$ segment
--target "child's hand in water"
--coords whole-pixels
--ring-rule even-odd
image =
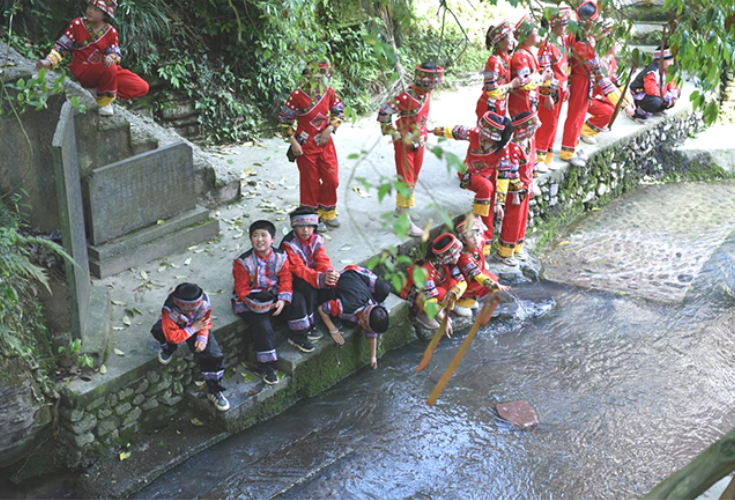
[[[373,369],[377,369],[377,359],[376,357],[372,357],[371,360],[371,368]]]
[[[500,291],[508,291],[512,288],[510,286],[506,285],[502,285],[498,284],[498,287]]]

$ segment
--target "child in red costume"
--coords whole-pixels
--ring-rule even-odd
[[[526,164],[521,166],[519,173],[523,188],[523,193],[528,193],[528,196],[521,195],[519,204],[506,202],[506,212],[503,222],[498,249],[498,258],[507,265],[512,266],[519,264],[517,260],[527,260],[527,253],[524,249],[525,234],[528,221],[529,205],[530,198],[533,194],[533,180],[535,175],[533,167],[536,160],[534,135],[540,124],[536,113],[530,112],[525,112],[513,118],[513,143],[526,152],[528,160]]]
[[[648,119],[653,113],[664,114],[666,109],[673,107],[681,95],[681,91],[674,80],[667,83],[667,68],[674,63],[674,55],[668,48],[664,48],[658,47],[653,54],[653,62],[637,75],[629,87],[634,98],[635,110],[634,119],[640,123]],[[658,68],[663,58],[663,64],[662,69]],[[662,81],[664,86],[663,91],[661,87]]]
[[[293,91],[281,109],[279,116],[282,136],[289,141],[300,173],[300,204],[317,211],[322,222],[331,227],[338,227],[340,223],[336,215],[337,189],[339,184],[337,155],[331,135],[337,130],[344,119],[344,107],[336,92],[329,84],[332,73],[331,64],[327,61],[309,63],[303,72],[304,79],[300,87]],[[321,223],[319,229],[323,232],[327,227]]]
[[[621,77],[618,73],[618,66],[615,56],[618,47],[618,43],[613,43],[606,55],[601,58],[602,74],[608,78],[615,87],[615,91],[605,96],[597,83],[593,88],[593,98],[590,103],[588,112],[591,116],[587,120],[582,129],[581,140],[589,144],[596,144],[596,136],[602,131],[606,129],[621,97],[624,84]],[[622,108],[627,116],[632,116],[634,112],[632,97],[627,95]],[[612,26],[607,26],[602,32],[603,36],[610,34]]]
[[[524,192],[519,177],[519,168],[526,168],[527,158],[525,152],[518,146],[510,142],[512,127],[510,119],[487,112],[475,128],[456,126],[452,128],[439,127],[433,130],[434,135],[460,140],[469,140],[469,145],[465,161],[466,171],[459,173],[460,187],[474,191],[473,214],[481,218],[486,227],[485,236],[486,244],[485,248],[489,253],[494,235],[494,215],[503,220],[506,197],[510,192],[510,198],[520,202],[520,195]]]
[[[536,111],[539,98],[539,86],[543,80],[550,80],[553,76],[552,70],[547,68],[542,75],[536,56],[531,49],[537,46],[541,40],[537,28],[527,13],[520,19],[515,28],[515,34],[519,44],[511,59],[510,69],[511,75],[519,80],[519,87],[513,90],[508,97],[508,107],[510,116],[512,117],[524,112]]]
[[[130,99],[145,96],[150,88],[147,83],[137,75],[120,67],[121,55],[117,31],[111,24],[117,5],[117,0],[88,0],[85,18],[76,18],[71,22],[48,55],[37,63],[36,68],[52,69],[60,63],[64,54],[72,52],[71,72],[83,87],[96,89],[97,95],[96,99],[100,116],[111,116],[115,113],[111,104],[118,96],[123,99]]]
[[[569,40],[567,33],[567,27],[573,11],[568,7],[551,9],[546,17],[549,21],[550,32],[548,38],[541,43],[538,53],[539,66],[542,71],[551,68],[553,72],[553,78],[540,87],[540,97],[538,115],[541,122],[541,126],[535,135],[537,156],[537,164],[543,163],[552,171],[559,167],[552,166],[553,150],[560,115],[563,104],[569,99],[568,76],[568,62],[567,55]],[[538,166],[541,170],[545,168]]]
[[[414,191],[423,163],[424,147],[427,137],[427,125],[430,106],[430,92],[443,82],[443,68],[431,63],[426,62],[416,67],[414,84],[405,91],[383,104],[380,109],[377,120],[381,123],[382,135],[390,135],[393,141],[398,180],[406,185],[410,192],[408,197],[396,193],[396,213],[409,216],[410,226],[409,235],[414,236],[422,236],[424,231],[412,221],[408,210],[415,205]],[[393,115],[399,115],[394,127]]]
[[[461,298],[467,288],[467,283],[457,265],[462,250],[462,246],[455,236],[447,232],[435,238],[428,249],[426,259],[418,260],[407,270],[408,280],[400,294],[402,298],[408,301],[417,311],[417,321],[429,329],[436,329],[440,326],[436,319],[430,319],[427,314],[429,304],[437,304],[441,309],[436,318],[443,319],[446,313],[445,308],[450,302],[454,304]],[[421,289],[414,283],[414,275],[418,268],[423,269],[426,278]],[[451,335],[451,318],[447,322],[447,332]]]
[[[515,43],[515,39],[513,35],[513,28],[509,21],[504,20],[496,26],[491,26],[486,33],[486,48],[494,51],[487,61],[483,73],[483,92],[476,105],[476,113],[478,122],[488,110],[499,116],[505,116],[507,111],[507,93],[519,86],[519,79],[515,78],[511,80],[510,71],[511,58],[509,54]]]
[[[581,33],[575,34],[570,37],[570,53],[569,58],[571,69],[571,77],[570,96],[564,129],[560,159],[568,162],[573,166],[582,166],[586,164],[587,157],[582,150],[577,149],[588,108],[593,82],[597,83],[603,95],[607,95],[616,90],[610,81],[602,75],[600,60],[595,51],[595,34],[599,17],[599,9],[597,3],[593,0],[585,0],[577,9],[577,15],[579,20]]]
[[[455,312],[458,307],[471,308],[477,307],[477,302],[485,297],[492,290],[509,290],[507,286],[499,285],[497,276],[488,269],[484,253],[485,241],[484,236],[485,228],[480,219],[470,215],[456,226],[455,230],[464,247],[458,262],[458,266],[468,284],[467,289],[455,307]]]

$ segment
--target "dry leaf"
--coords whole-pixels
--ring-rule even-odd
[[[125,330],[125,327],[119,326],[114,326],[111,328],[115,331],[121,331]]]
[[[148,274],[144,270],[140,272],[140,275],[143,280],[148,280]]]
[[[204,424],[197,418],[195,417],[191,419],[191,423],[196,426],[203,426]]]
[[[124,452],[120,452],[119,457],[120,461],[122,461],[127,459],[131,457],[132,452],[126,451]]]
[[[124,352],[117,348],[114,348],[113,350],[114,354],[118,355],[119,356],[124,356],[125,354]]]
[[[99,373],[103,375],[107,373],[107,369],[105,364],[102,364],[99,369]]]
[[[184,262],[184,265],[188,266],[189,265],[190,265],[192,260],[191,258],[187,258]]]
[[[124,306],[127,304],[121,301],[113,300],[110,302],[114,305],[119,306]]]
[[[131,318],[127,315],[123,317],[122,322],[127,326],[131,326]]]

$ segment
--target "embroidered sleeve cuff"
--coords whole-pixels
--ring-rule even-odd
[[[187,332],[187,337],[190,337],[195,334],[195,333],[192,328],[187,326],[182,329]]]
[[[317,282],[319,290],[320,289],[322,289],[326,287],[325,279],[326,277],[326,273],[319,272],[318,275]]]
[[[392,135],[396,130],[394,126],[392,124],[388,123],[381,123],[381,131],[382,135]]]
[[[208,336],[198,335],[197,334],[196,341],[202,342],[206,344],[208,341]]]
[[[342,123],[343,120],[339,118],[335,117],[330,120],[330,125],[333,127],[334,131],[335,133]]]
[[[56,67],[61,61],[62,60],[62,56],[60,52],[54,49],[52,49],[46,57],[52,64],[52,68]]]
[[[291,304],[292,300],[292,293],[279,293],[277,297],[279,299],[277,300],[282,300],[288,304]]]
[[[280,130],[281,134],[284,139],[289,139],[293,136],[295,132],[292,126],[292,124],[288,123],[283,123],[281,124],[280,125]]]

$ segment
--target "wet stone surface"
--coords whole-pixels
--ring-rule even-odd
[[[692,282],[709,258],[735,229],[735,185],[729,183],[704,185],[691,183],[661,186],[648,186],[612,203],[602,211],[589,214],[558,238],[542,257],[545,266],[543,277],[550,281],[610,292],[628,294],[668,303],[680,303],[686,295]]]

